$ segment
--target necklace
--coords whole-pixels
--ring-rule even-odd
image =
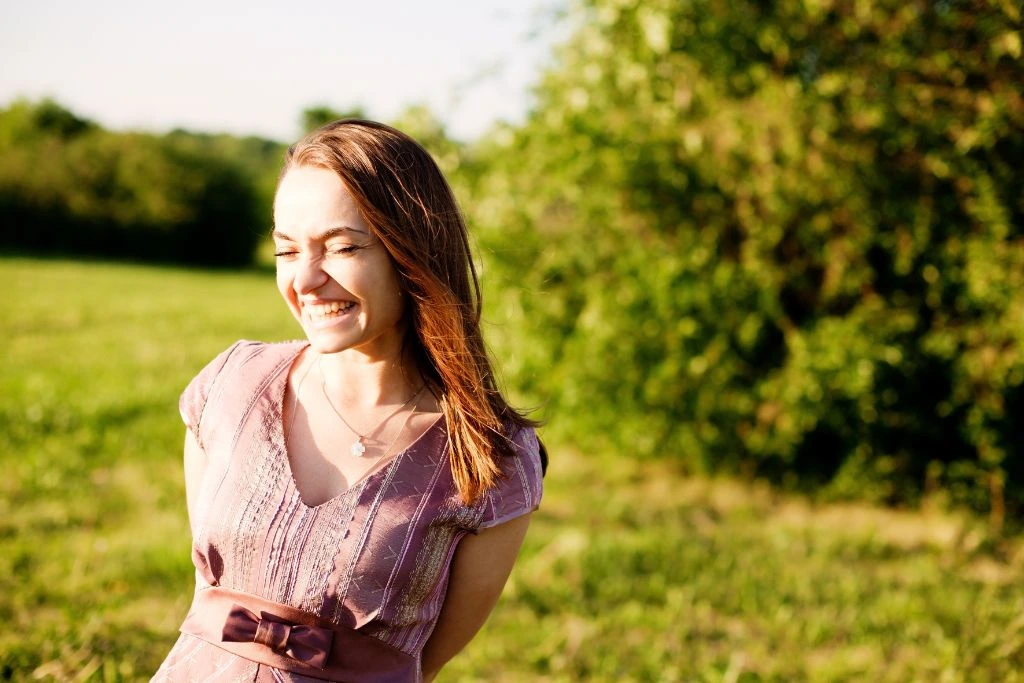
[[[417,399],[425,387],[424,383],[407,401],[380,421],[375,428],[364,434],[353,428],[333,404],[326,390],[326,382],[322,367],[322,355],[318,360],[318,370],[321,377],[321,386],[322,392],[329,406],[347,428],[358,437],[350,446],[350,454],[355,457],[362,457],[366,450],[364,440],[378,430],[393,417],[405,409]],[[405,427],[411,417],[411,412],[389,446],[385,450],[382,455],[386,456],[388,452],[394,446]]]

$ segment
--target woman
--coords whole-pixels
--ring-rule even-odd
[[[345,119],[315,131],[288,151],[276,194],[274,212],[278,288],[307,339],[288,344],[236,343],[204,368],[183,393],[180,407],[186,425],[185,470],[197,588],[182,634],[153,680],[267,680],[428,681],[474,636],[491,611],[510,572],[541,493],[543,454],[530,421],[510,407],[497,388],[479,330],[479,292],[463,220],[447,183],[429,155],[409,137],[380,123]]]

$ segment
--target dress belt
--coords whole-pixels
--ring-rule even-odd
[[[407,683],[421,680],[416,658],[373,637],[306,612],[250,594],[215,586],[197,591],[190,610],[180,630],[248,660],[307,676],[334,681],[373,681],[377,683]]]

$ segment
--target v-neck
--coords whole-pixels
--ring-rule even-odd
[[[310,345],[306,342],[300,345],[291,358],[281,364],[281,369],[271,385],[274,391],[273,404],[277,414],[273,424],[277,432],[276,437],[281,445],[281,456],[284,461],[284,470],[288,479],[288,483],[301,505],[308,510],[317,510],[335,501],[342,499],[357,489],[361,489],[379,475],[397,468],[399,462],[417,448],[419,444],[443,422],[444,416],[440,415],[415,439],[403,449],[380,461],[338,493],[317,504],[309,504],[298,484],[292,468],[284,412],[289,377],[295,364],[303,353]]]

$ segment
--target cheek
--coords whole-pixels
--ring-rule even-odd
[[[388,303],[393,317],[396,322],[401,321],[405,314],[408,303],[406,297],[402,294],[400,282],[395,277],[390,279],[387,285],[386,295],[388,299]]]
[[[276,272],[276,284],[279,292],[288,304],[292,303],[294,296],[293,290],[291,286],[292,279],[290,275],[287,271],[278,268]]]

